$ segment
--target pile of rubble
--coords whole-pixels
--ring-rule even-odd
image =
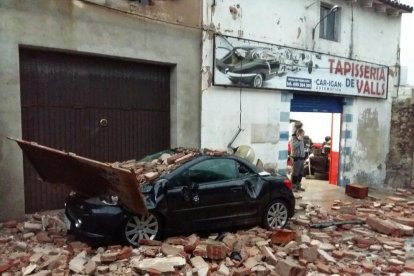
[[[178,148],[169,153],[164,153],[158,158],[152,160],[140,161],[134,160],[130,160],[122,162],[115,162],[110,165],[117,168],[122,168],[130,170],[134,172],[140,184],[143,185],[147,184],[163,175],[163,174],[167,174],[183,164],[193,159],[198,156],[203,155],[209,155],[214,156],[221,155],[225,155],[229,154],[225,151],[207,149],[207,148],[199,150],[197,149],[182,148]]]
[[[370,197],[366,199],[349,202],[334,200],[330,210],[324,210],[317,206],[298,200],[297,214],[289,224],[288,229],[270,231],[257,227],[232,233],[213,234],[203,238],[195,234],[184,237],[171,237],[163,241],[141,240],[139,248],[117,245],[105,247],[93,248],[66,235],[64,225],[59,218],[59,214],[35,215],[28,216],[25,222],[8,221],[0,224],[0,272],[2,276],[17,275],[55,276],[66,275],[164,275],[168,274],[181,275],[231,275],[235,276],[256,275],[414,275],[413,229],[414,225],[414,202],[405,198],[412,195],[409,191],[399,189],[396,196],[391,196],[381,200]]]

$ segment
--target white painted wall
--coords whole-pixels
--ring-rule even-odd
[[[202,146],[225,146],[237,129],[239,122],[238,116],[239,92],[236,88],[224,88],[212,86],[213,50],[213,32],[254,40],[303,49],[390,66],[389,97],[385,100],[355,98],[353,105],[345,108],[344,113],[348,112],[352,114],[354,120],[345,127],[352,132],[351,138],[344,142],[346,147],[352,147],[352,155],[342,160],[349,162],[350,170],[340,175],[352,182],[358,182],[373,185],[382,185],[385,177],[385,163],[389,140],[391,105],[391,96],[394,90],[393,81],[394,67],[398,61],[398,52],[400,36],[401,17],[392,17],[362,7],[359,3],[351,4],[343,0],[328,0],[323,2],[341,6],[340,41],[336,42],[320,39],[316,28],[316,38],[312,41],[312,29],[319,20],[320,1],[288,0],[290,1],[274,0],[251,1],[247,0],[205,0],[203,10],[203,25],[213,31],[204,33],[203,40],[202,71],[202,113],[201,142]],[[240,134],[235,144],[251,144],[259,157],[266,162],[277,162],[283,167],[283,162],[278,159],[277,152],[286,148],[286,142],[252,143],[253,124],[264,124],[276,128],[280,111],[289,110],[290,104],[281,101],[281,91],[273,90],[258,91],[243,89],[242,101],[245,106],[249,102],[250,108],[243,107],[242,127],[246,130]],[[368,133],[360,128],[365,125],[364,120],[379,121],[379,126]],[[290,131],[287,123],[280,123],[279,131]],[[366,140],[375,141],[375,146],[368,146]],[[229,10],[237,11],[232,14]]]
[[[331,136],[332,114],[330,113],[296,112],[290,112],[290,119],[298,120],[303,123],[303,128],[305,131],[305,135],[307,135],[311,138],[314,143],[320,143],[324,142],[326,136]],[[292,134],[290,131],[290,135]]]

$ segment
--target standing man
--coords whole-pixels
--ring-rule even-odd
[[[305,132],[302,128],[296,129],[296,135],[292,135],[291,144],[291,156],[293,160],[293,166],[292,175],[291,179],[293,186],[295,192],[302,191],[306,191],[301,186],[301,182],[303,173],[305,157],[305,153],[304,140],[303,142]]]

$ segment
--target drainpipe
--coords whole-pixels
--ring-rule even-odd
[[[398,99],[399,94],[399,90],[401,78],[401,65],[399,64],[398,63],[396,67],[398,68],[398,76],[397,89],[396,98]]]
[[[350,37],[349,54],[349,58],[352,59],[353,55],[353,42],[354,34],[353,36],[354,30],[354,17],[353,8],[353,4],[351,4],[351,26]]]

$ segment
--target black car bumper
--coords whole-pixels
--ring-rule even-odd
[[[124,220],[126,216],[124,210],[118,205],[109,205],[102,202],[99,199],[95,198],[85,200],[77,195],[71,195],[66,199],[65,206],[65,222],[68,228],[68,232],[85,238],[94,239],[103,239],[108,240],[113,238]]]

